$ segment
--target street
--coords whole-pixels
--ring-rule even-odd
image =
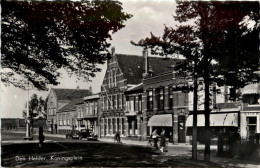
[[[2,167],[9,167],[17,166],[26,167],[42,166],[55,167],[88,166],[124,167],[163,167],[167,166],[178,167],[224,167],[220,164],[211,162],[207,164],[201,161],[191,161],[191,150],[190,146],[169,146],[167,154],[162,154],[157,150],[148,146],[119,143],[99,141],[90,141],[71,139],[67,139],[46,134],[46,139],[43,148],[38,148],[37,135],[34,136],[34,140],[31,144],[22,140],[24,133],[11,132],[7,131],[2,131]],[[203,150],[199,148],[199,156],[202,156]],[[241,167],[238,165],[232,165],[227,166],[230,167]],[[250,165],[243,165],[243,167],[250,167]],[[20,143],[13,143],[18,142]]]

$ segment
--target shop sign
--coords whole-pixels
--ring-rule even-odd
[[[250,113],[245,113],[245,115],[253,116],[260,115],[260,113],[252,112],[248,112]]]

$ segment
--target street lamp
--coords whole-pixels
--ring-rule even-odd
[[[26,136],[23,138],[26,140],[32,140],[33,138],[30,134],[30,130],[31,118],[29,112],[29,81],[28,79],[27,86],[27,103],[26,118]]]

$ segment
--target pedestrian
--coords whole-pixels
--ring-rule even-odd
[[[160,150],[163,154],[165,152],[166,142],[165,134],[165,130],[162,130],[161,135],[160,148],[161,146]]]
[[[158,137],[159,135],[157,133],[157,129],[155,129],[152,134],[152,138],[154,142],[154,147],[156,147],[157,149],[158,145],[157,142],[158,144]]]
[[[117,131],[115,135],[115,139],[117,142],[121,142],[120,135],[119,131],[118,133]]]
[[[41,148],[43,146],[43,142],[45,138],[44,134],[43,133],[43,127],[39,127],[39,138],[38,136],[39,142],[39,147]]]

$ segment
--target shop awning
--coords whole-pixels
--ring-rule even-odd
[[[172,127],[172,114],[163,114],[161,115],[154,115],[150,118],[148,122],[148,126],[152,126],[165,127]]]
[[[238,127],[238,113],[220,113],[218,114],[210,114],[210,126],[213,127],[221,127],[225,126],[228,127],[232,126],[234,127]],[[205,125],[205,115],[203,114],[198,114],[197,121],[197,126],[200,127],[204,127]],[[186,121],[186,126],[189,127],[193,127],[193,115],[189,115]]]
[[[255,83],[257,84],[250,84],[244,87],[242,91],[243,94],[259,94],[260,92],[260,83]]]

